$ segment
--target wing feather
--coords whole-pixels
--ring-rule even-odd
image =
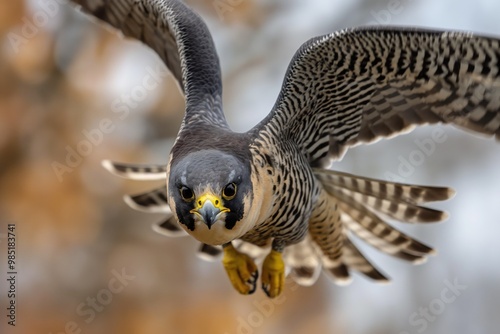
[[[200,109],[211,112],[207,115],[202,116],[219,126],[228,127],[222,112],[222,87],[219,61],[212,38],[207,27],[201,18],[181,1],[177,0],[70,0],[75,4],[80,6],[87,13],[117,29],[126,36],[140,40],[154,50],[160,57],[176,79],[186,98],[186,117],[201,117],[198,113]]]
[[[152,225],[152,229],[156,232],[163,235],[170,237],[180,237],[189,235],[179,226],[179,225],[176,219],[173,215],[168,215],[168,217],[167,218]]]
[[[296,142],[313,166],[326,166],[334,159],[339,159],[348,148],[363,143],[369,143],[410,131],[416,126],[425,124],[448,123],[464,129],[500,139],[500,43],[498,39],[478,36],[469,33],[398,29],[361,28],[346,30],[315,38],[305,43],[297,52],[290,64],[277,102],[268,117],[253,129],[259,133],[280,128],[280,135],[286,136]]]
[[[124,195],[124,201],[132,208],[139,211],[151,213],[165,213],[172,214],[170,207],[168,203],[166,186],[162,186],[164,187],[157,188],[150,191],[134,195]]]
[[[325,187],[331,187],[344,188],[354,192],[388,200],[404,201],[415,204],[422,204],[430,202],[447,200],[455,195],[454,190],[446,187],[438,187],[414,185],[392,182],[359,176],[343,172],[316,168],[314,171],[315,176],[320,180]]]
[[[372,279],[381,283],[385,283],[389,282],[389,278],[383,273],[374,265],[371,262],[353,243],[347,236],[344,240],[344,251],[343,255],[344,261],[348,267],[353,269],[359,272]]]
[[[130,164],[113,162],[109,160],[104,160],[101,162],[103,167],[111,173],[118,176],[128,179],[133,180],[165,180],[167,167],[164,165],[150,165]]]

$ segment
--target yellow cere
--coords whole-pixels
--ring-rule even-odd
[[[210,201],[214,207],[218,209],[222,212],[230,212],[230,209],[227,208],[222,205],[222,201],[219,196],[214,195],[211,193],[205,193],[197,198],[196,203],[195,209],[194,209],[189,212],[193,213],[197,213],[196,212],[203,207],[206,201]]]

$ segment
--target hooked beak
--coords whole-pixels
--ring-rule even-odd
[[[202,219],[208,227],[210,229],[212,225],[216,222],[220,214],[225,212],[229,212],[230,210],[224,207],[220,198],[212,194],[204,194],[197,199],[196,203],[196,207],[189,212],[196,214],[202,218]]]

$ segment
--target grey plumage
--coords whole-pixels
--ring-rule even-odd
[[[222,244],[233,262],[224,262],[232,283],[242,294],[254,291],[257,271],[250,257],[235,255],[249,244],[272,249],[264,262],[264,274],[269,275],[268,260],[278,265],[281,251],[291,268],[292,275],[300,284],[311,285],[317,278],[321,266],[339,282],[349,282],[351,269],[378,281],[386,281],[387,277],[362,254],[351,240],[351,233],[385,253],[416,263],[425,261],[434,250],[399,231],[383,219],[388,218],[410,223],[428,223],[446,219],[445,213],[421,205],[429,202],[446,200],[454,194],[450,188],[417,186],[381,181],[328,170],[331,163],[341,158],[348,148],[407,132],[419,125],[446,123],[500,140],[500,43],[498,39],[478,36],[469,33],[379,28],[348,29],[311,39],[300,48],[291,61],[278,98],[270,114],[248,133],[236,134],[229,129],[222,111],[222,89],[218,59],[210,34],[201,19],[179,0],[126,0],[108,1],[72,0],[91,14],[119,29],[126,35],[141,40],[158,53],[177,80],[186,98],[186,113],[167,166],[142,166],[105,162],[104,166],[115,174],[137,180],[166,179],[167,186],[142,194],[126,197],[126,201],[134,208],[152,212],[171,212],[184,230],[202,242],[200,252],[205,257],[216,257]],[[239,267],[249,278],[240,282],[228,269],[237,260],[248,265]],[[265,292],[274,298],[281,291],[267,281],[262,284]],[[177,227],[168,219],[161,225],[175,235]]]

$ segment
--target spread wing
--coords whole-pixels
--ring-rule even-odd
[[[211,35],[202,19],[182,2],[177,0],[70,0],[74,3],[82,7],[83,11],[107,23],[120,31],[126,36],[140,40],[154,50],[162,59],[176,79],[186,98],[186,114],[196,115],[199,110],[211,110],[211,118],[221,125],[227,126],[221,110],[221,101],[222,87],[219,62]]]
[[[313,165],[320,166],[340,158],[347,148],[363,143],[369,143],[385,137],[391,137],[423,124],[447,123],[500,139],[500,45],[498,39],[476,36],[467,33],[365,28],[342,31],[310,40],[299,49],[289,66],[279,97],[271,113],[255,129],[279,134],[296,142]]]

